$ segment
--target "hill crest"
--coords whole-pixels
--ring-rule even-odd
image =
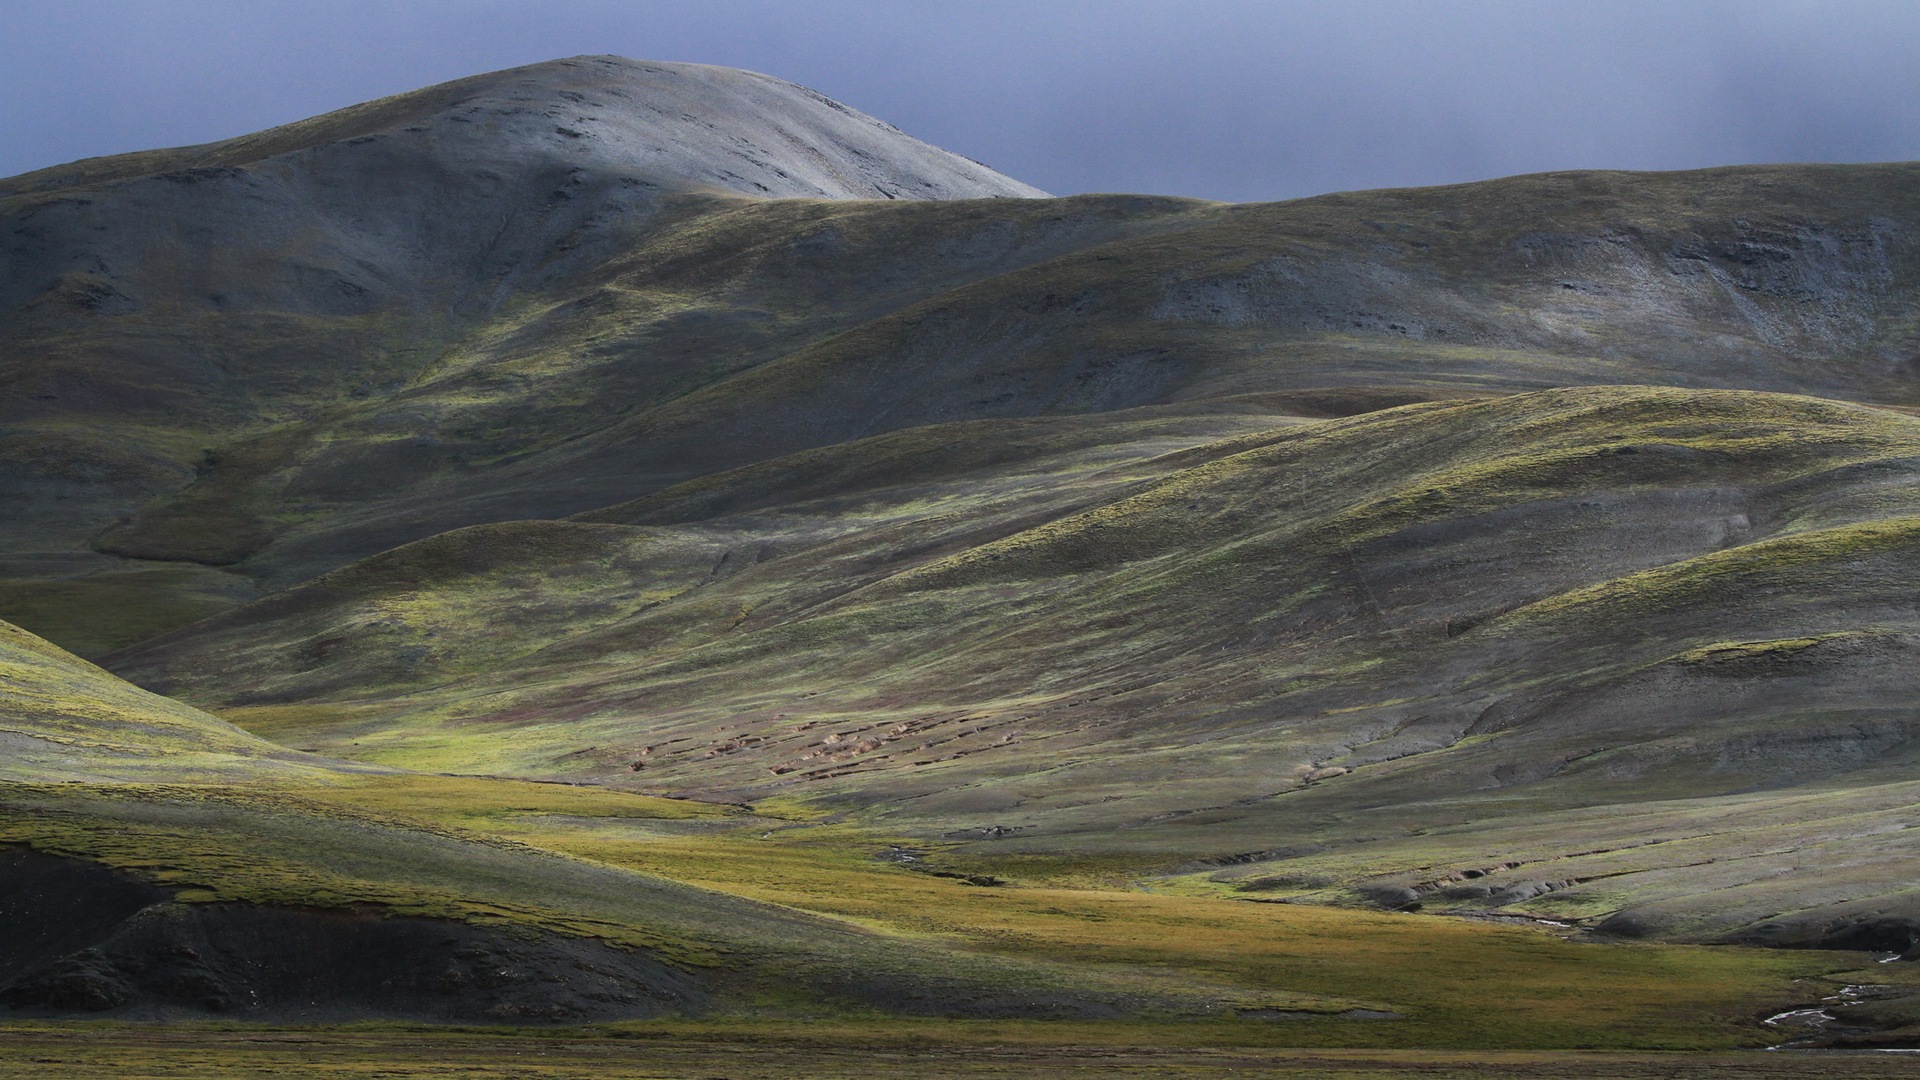
[[[806,87],[759,73],[708,65],[639,61],[613,56],[579,56],[476,75],[339,109],[313,117],[214,143],[89,159],[0,181],[0,198],[201,170],[253,167],[295,156],[301,169],[351,168],[353,161],[329,161],[312,155],[413,156],[449,173],[483,168],[510,182],[518,172],[571,168],[617,174],[648,190],[674,192],[701,191],[770,198],[901,199],[1045,197],[1046,193],[906,134],[895,127]],[[392,142],[401,154],[381,153],[370,144]]]

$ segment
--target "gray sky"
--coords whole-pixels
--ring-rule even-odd
[[[1453,182],[1550,169],[1597,167],[1659,169],[1756,162],[1920,159],[1920,0],[1433,2],[1172,2],[671,0],[6,0],[0,48],[0,176],[92,155],[215,140],[461,75],[581,53],[743,66],[800,82],[1052,192],[1143,191],[1236,200],[1277,199],[1332,190]]]

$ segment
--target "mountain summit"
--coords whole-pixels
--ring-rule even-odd
[[[112,316],[173,299],[226,312],[264,309],[333,316],[397,304],[458,313],[491,309],[505,297],[603,259],[673,215],[670,196],[890,200],[1044,197],[1045,193],[924,142],[808,89],[766,76],[727,68],[592,57],[555,61],[444,83],[218,143],[93,159],[0,181],[0,215],[12,223],[0,265],[0,313],[51,295]]]
[[[508,185],[545,171],[605,173],[649,190],[729,192],[762,197],[848,199],[949,199],[1046,196],[1044,192],[925,142],[808,88],[755,72],[707,65],[638,61],[616,56],[582,56],[478,75],[395,95],[237,138],[199,146],[114,156],[34,172],[0,183],[0,197],[71,185],[200,168],[261,166],[275,160],[316,177],[332,174],[373,182],[446,181],[486,173],[489,182]],[[369,167],[381,163],[400,166],[396,173]]]

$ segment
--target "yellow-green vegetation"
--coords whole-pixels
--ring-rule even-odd
[[[1843,632],[1812,637],[1755,641],[1719,642],[1691,650],[1675,658],[1681,663],[1711,665],[1734,665],[1756,661],[1770,661],[1794,657],[1825,642],[1848,639],[1860,636],[1859,632]]]
[[[1516,619],[1557,615],[1579,607],[1620,609],[1632,605],[1670,608],[1694,603],[1713,590],[1750,589],[1761,575],[1806,573],[1826,565],[1838,573],[1855,573],[1869,560],[1878,557],[1910,558],[1920,534],[1920,517],[1903,517],[1793,534],[1661,567],[1557,596],[1513,613]],[[1582,617],[1605,618],[1608,613],[1582,612]]]
[[[1570,943],[1535,929],[1299,906],[1255,904],[1125,890],[1057,887],[1042,879],[981,886],[874,862],[878,838],[831,827],[679,837],[631,836],[618,827],[572,822],[565,828],[520,827],[561,850],[914,936],[933,935],[974,948],[1053,962],[1164,972],[1240,989],[1242,1007],[1326,1011],[1325,998],[1403,1015],[1402,1021],[1359,1024],[1334,1018],[1291,1021],[1286,1038],[1296,1044],[1366,1046],[1652,1046],[1701,1048],[1746,1043],[1755,1006],[1767,993],[1793,995],[1791,980],[1828,972],[1846,959],[1742,950]],[[1720,1026],[1726,1043],[1707,1033]],[[990,859],[976,869],[998,869]]]
[[[141,690],[51,644],[8,623],[0,622],[0,738],[8,750],[0,762],[0,782],[21,783],[150,779],[160,776],[170,780],[255,779],[322,774],[337,766],[286,751],[199,710]]]
[[[1765,1039],[1751,1024],[1755,1013],[1795,999],[1794,980],[1850,965],[1832,954],[1573,943],[1534,929],[1138,891],[1124,859],[992,858],[940,846],[888,863],[904,839],[829,821],[800,806],[730,807],[553,783],[320,769],[318,765],[271,782],[260,772],[243,783],[9,782],[1,792],[0,841],[99,862],[177,890],[179,902],[353,908],[590,938],[646,950],[690,969],[807,973],[813,978],[852,962],[854,977],[958,978],[982,985],[1050,985],[1064,980],[1149,1002],[1144,1012],[1246,1017],[1235,1024],[1193,1018],[1199,1044],[1265,1043],[1244,1029],[1280,1023],[1292,1045],[1726,1048]],[[31,636],[10,629],[12,711],[55,672],[72,713],[117,681]],[[147,724],[125,736],[121,754],[150,758],[130,775],[197,771],[173,758],[177,741],[218,736],[218,723],[176,705],[175,728]],[[1354,1008],[1397,1017],[1363,1022],[1340,1015]],[[821,1008],[788,998],[783,1009]],[[163,701],[127,688],[122,696]]]
[[[18,783],[4,791],[7,819],[0,826],[0,841],[25,844],[49,853],[84,857],[178,889],[185,902],[240,902],[263,905],[337,907],[372,905],[391,914],[453,919],[485,926],[520,926],[600,938],[622,946],[653,949],[682,964],[714,964],[713,940],[627,918],[607,917],[608,896],[589,899],[559,883],[570,869],[532,851],[468,832],[426,827],[417,819],[399,820],[340,801],[318,801],[268,788],[119,785],[99,791]],[[665,883],[623,879],[619,884],[635,893],[662,891],[685,908],[699,906],[701,897],[675,894]]]
[[[1314,903],[1352,901],[1355,885],[1418,887],[1427,910],[1472,910],[1489,903],[1510,914],[1574,922],[1600,919],[1658,896],[1675,873],[1688,875],[1692,895],[1665,899],[1680,932],[1701,932],[1742,911],[1775,918],[1790,917],[1794,907],[1832,905],[1841,912],[1885,904],[1909,887],[1902,864],[1906,833],[1920,818],[1920,787],[1904,780],[1879,784],[1862,783],[1573,809],[1521,803],[1527,812],[1441,825],[1433,806],[1383,807],[1350,823],[1356,842],[1279,860],[1262,859],[1168,877],[1160,887],[1191,893]],[[1830,879],[1820,881],[1801,868],[1827,866]],[[1876,900],[1847,904],[1862,893]]]
[[[1896,1055],[1692,1054],[1479,1051],[1305,1050],[1252,1045],[1194,1046],[1191,1031],[1150,1024],[1118,1030],[1110,1025],[894,1022],[839,1025],[660,1025],[599,1037],[358,1028],[318,1030],[125,1029],[16,1027],[0,1029],[0,1066],[47,1080],[85,1080],[102,1075],[151,1080],[187,1075],[213,1080],[247,1080],[305,1070],[331,1077],[379,1077],[403,1080],[573,1080],[580,1077],[645,1077],[651,1080],[788,1080],[892,1080],[900,1076],[991,1077],[1007,1080],[1061,1080],[1087,1076],[1201,1079],[1253,1076],[1329,1080],[1474,1080],[1492,1073],[1518,1080],[1696,1080],[1732,1076],[1764,1080],[1822,1077],[1874,1080],[1909,1076],[1912,1063]]]

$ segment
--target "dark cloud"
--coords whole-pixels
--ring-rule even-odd
[[[585,52],[744,66],[804,83],[1053,192],[1150,191],[1240,200],[1281,198],[1329,190],[1449,182],[1548,169],[1591,167],[1665,169],[1748,162],[1920,159],[1920,3],[1886,2],[1479,2],[971,2],[634,2],[630,0],[346,0],[298,4],[266,0],[10,0],[0,52],[0,176],[91,155],[217,139],[460,75]]]

